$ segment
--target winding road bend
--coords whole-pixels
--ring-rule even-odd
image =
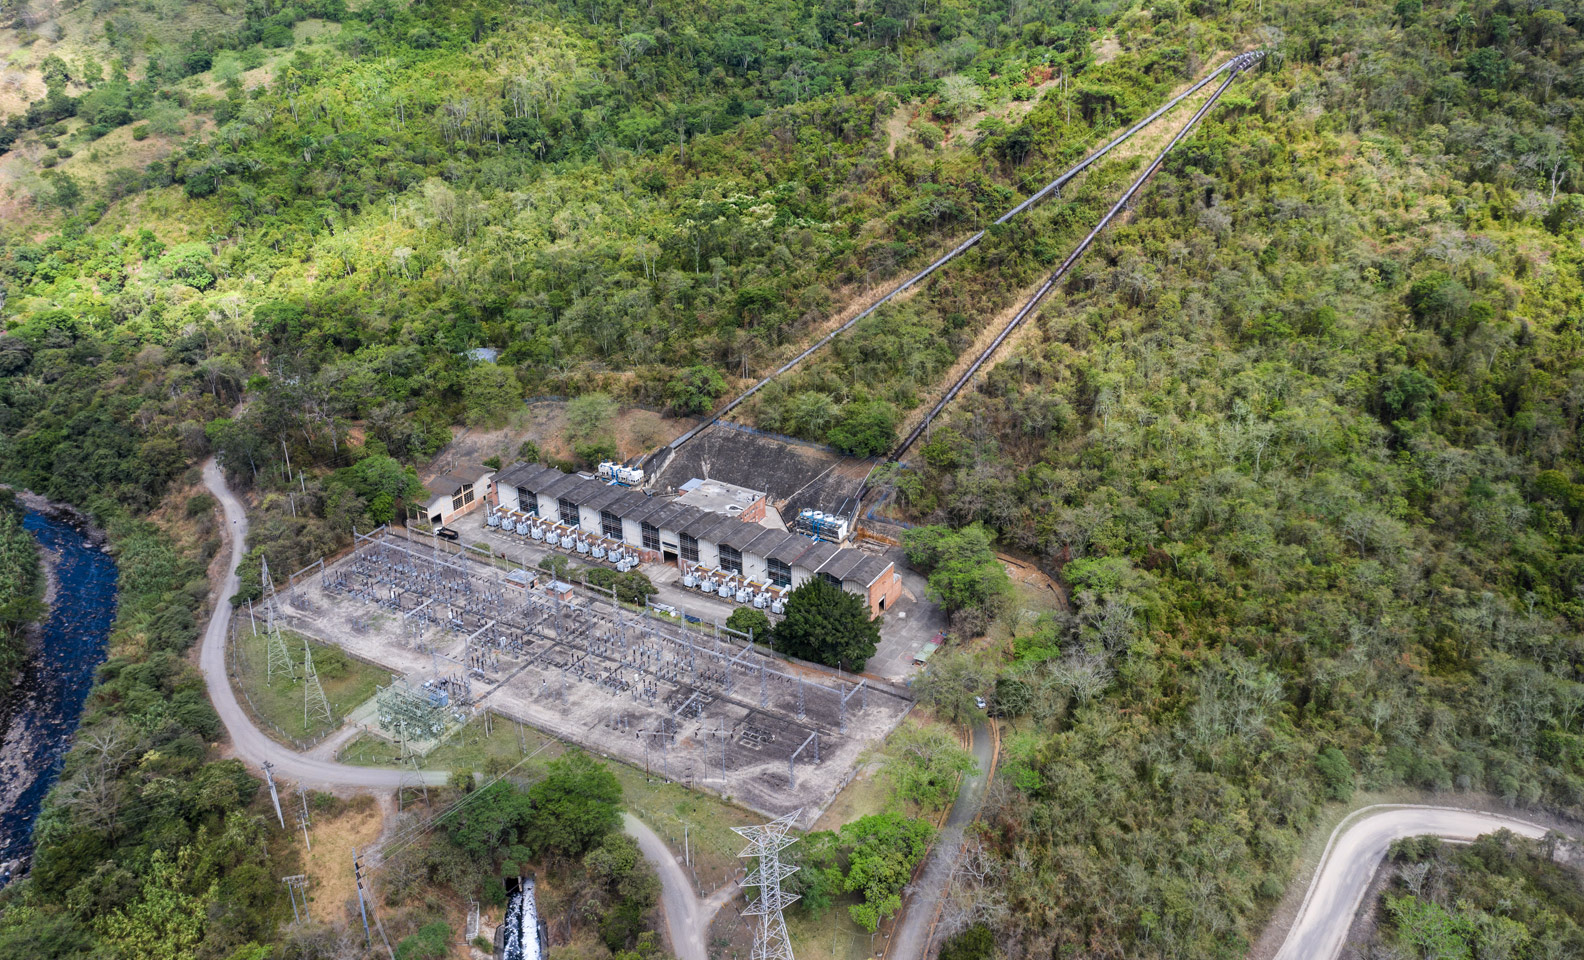
[[[1376,805],[1362,808],[1343,820],[1332,833],[1305,898],[1275,960],[1335,960],[1340,954],[1350,927],[1374,875],[1393,841],[1408,837],[1429,835],[1455,841],[1468,841],[1503,828],[1532,839],[1546,835],[1547,829],[1534,823],[1492,813],[1444,807],[1412,805]]]
[[[296,752],[269,738],[255,726],[237,699],[226,670],[226,648],[232,609],[231,600],[239,588],[237,569],[245,553],[248,522],[244,507],[228,486],[215,459],[205,461],[202,472],[205,485],[223,508],[223,536],[229,541],[230,555],[224,576],[213,593],[213,610],[200,651],[200,668],[214,706],[226,728],[234,755],[256,768],[269,761],[275,774],[311,788],[355,788],[393,790],[414,782],[414,775],[395,770],[354,766]],[[707,960],[704,935],[716,910],[725,898],[712,898],[708,905],[702,905],[687,877],[659,836],[631,814],[624,816],[625,832],[634,837],[659,874],[669,937],[678,960]],[[432,785],[444,784],[449,776],[444,772],[423,772],[423,780]]]
[[[972,752],[978,769],[961,780],[957,798],[933,846],[923,871],[914,885],[902,918],[893,933],[887,951],[887,960],[923,960],[927,953],[936,916],[961,852],[965,830],[976,818],[984,799],[993,758],[994,742],[988,723],[982,720],[973,727]]]

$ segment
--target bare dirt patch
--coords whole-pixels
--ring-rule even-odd
[[[506,427],[494,431],[454,427],[454,438],[421,473],[425,480],[454,468],[479,464],[493,456],[499,456],[504,466],[519,459],[519,450],[524,442],[532,442],[546,459],[574,460],[572,446],[567,441],[566,401],[542,400],[527,404]],[[622,461],[645,454],[675,438],[698,423],[695,418],[667,416],[654,410],[635,407],[623,407],[613,421],[612,436]]]
[[[887,154],[894,157],[897,145],[907,138],[907,134],[909,123],[917,111],[917,106],[910,104],[901,104],[885,122],[884,127],[887,139]]]
[[[1047,91],[1059,86],[1064,82],[1062,76],[1053,76],[1032,83],[1032,95],[1023,100],[1013,100],[972,113],[949,127],[944,143],[947,148],[966,149],[978,141],[977,128],[981,121],[990,116],[996,116],[1011,124],[1018,123],[1041,102]]]
[[[1092,43],[1094,61],[1095,65],[1102,65],[1116,58],[1122,51],[1121,44],[1114,34],[1108,33]]]
[[[308,890],[311,914],[317,923],[344,918],[347,905],[356,901],[356,884],[353,868],[353,849],[365,847],[375,842],[384,827],[384,818],[379,805],[370,797],[364,796],[352,801],[346,809],[333,817],[314,819],[310,827],[312,850],[304,854],[304,872],[311,878]],[[287,801],[300,804],[295,796],[283,797],[283,810]]]

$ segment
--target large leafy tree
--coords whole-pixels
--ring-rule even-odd
[[[615,776],[601,764],[583,752],[573,752],[550,762],[545,777],[531,787],[528,793],[534,811],[525,831],[526,844],[540,856],[549,854],[570,857],[581,856],[620,824],[621,787]]]
[[[854,921],[872,933],[881,921],[899,909],[901,892],[924,853],[933,834],[932,826],[924,820],[906,817],[895,810],[863,817],[843,827],[840,834],[843,843],[851,848],[845,886],[848,891],[861,893],[863,900],[849,908]]]
[[[957,530],[936,526],[915,528],[904,534],[903,543],[909,564],[929,574],[928,595],[951,613],[962,611],[995,612],[1010,589],[1009,577],[995,555],[993,534],[978,523]]]
[[[837,421],[827,435],[828,442],[839,450],[859,457],[878,456],[890,450],[897,441],[897,411],[891,404],[878,401],[854,401],[843,408]]]
[[[817,577],[807,581],[787,595],[786,618],[773,628],[771,638],[774,649],[792,656],[854,671],[861,671],[878,645],[880,618],[870,618],[863,599]]]
[[[447,826],[453,842],[470,855],[481,858],[490,857],[518,842],[526,831],[528,824],[536,818],[532,800],[507,782],[500,781],[482,790],[448,820]]]
[[[708,365],[695,365],[680,372],[667,384],[666,397],[672,408],[679,414],[694,415],[708,413],[715,401],[726,390],[726,381],[718,370]]]

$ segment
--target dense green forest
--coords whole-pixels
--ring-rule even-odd
[[[986,836],[997,858],[965,911],[1015,956],[1242,956],[1289,878],[1298,844],[1324,804],[1361,788],[1490,793],[1502,802],[1584,812],[1579,509],[1580,323],[1584,321],[1584,253],[1580,247],[1580,10],[1404,3],[1394,7],[1276,6],[1289,11],[1269,65],[1168,162],[1128,224],[1114,229],[1037,326],[896,479],[898,495],[915,516],[953,527],[978,522],[1007,545],[1053,560],[1071,591],[1070,612],[1033,622],[1003,613],[1013,663],[962,658],[934,666],[933,699],[961,710],[963,688],[995,682],[999,710],[1015,719]]]
[[[183,656],[196,636],[195,616],[209,590],[201,556],[187,556],[161,528],[88,491],[76,491],[112,541],[120,569],[117,616],[110,637],[110,658],[102,665],[74,746],[34,832],[36,850],[29,877],[0,891],[0,955],[40,957],[127,957],[192,956],[202,942],[205,956],[228,957],[250,943],[270,941],[283,914],[276,893],[286,845],[267,856],[267,830],[258,805],[260,785],[238,761],[213,759],[208,748],[222,733],[198,672]],[[219,539],[203,538],[211,553]]]
[[[1555,863],[1556,842],[1526,839],[1504,832],[1480,838],[1468,846],[1450,844],[1426,837],[1396,842],[1389,861],[1391,884],[1382,895],[1377,914],[1381,919],[1369,948],[1378,952],[1395,947],[1411,957],[1461,958],[1510,956],[1566,956],[1584,951],[1584,898],[1576,868]]]
[[[8,687],[16,669],[23,661],[26,648],[26,628],[37,621],[43,612],[44,581],[36,541],[22,525],[22,510],[10,490],[0,490],[0,690]]]
[[[969,718],[978,689],[1010,723],[975,871],[960,884],[955,957],[1241,957],[1284,889],[1300,842],[1326,805],[1363,788],[1490,793],[1504,802],[1584,814],[1584,540],[1579,428],[1584,411],[1584,10],[1577,2],[997,2],[413,2],[175,5],[182,17],[96,0],[92,25],[56,38],[13,27],[42,88],[4,122],[7,223],[0,227],[0,478],[97,509],[122,553],[122,606],[111,659],[44,822],[33,877],[4,893],[0,954],[127,957],[171,916],[205,918],[172,933],[219,959],[272,938],[283,905],[260,891],[284,870],[258,855],[257,785],[237,766],[207,759],[217,724],[182,654],[193,640],[211,534],[181,548],[141,518],[209,452],[259,498],[254,552],[289,570],[400,511],[416,490],[412,466],[443,447],[455,426],[500,424],[530,395],[605,395],[697,414],[1000,211],[1234,50],[1267,49],[994,368],[888,481],[897,511],[925,527],[907,546],[964,642],[919,688],[945,714]],[[935,389],[962,352],[1071,248],[1144,160],[1130,149],[1012,224],[754,399],[744,413],[757,426],[873,453]],[[596,940],[642,954],[616,867],[631,851],[583,852]],[[1031,620],[1010,601],[995,544],[1044,561],[1070,588],[1069,611]],[[517,853],[433,847],[406,865],[412,878],[452,876]],[[850,838],[820,838],[829,884],[850,883]],[[475,346],[501,350],[496,364],[468,360]]]

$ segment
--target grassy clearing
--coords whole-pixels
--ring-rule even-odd
[[[542,761],[559,755],[567,749],[564,743],[525,724],[521,725],[495,717],[487,734],[483,722],[476,721],[463,726],[418,761],[422,770],[444,770],[470,769],[480,773],[498,772],[510,767],[531,753]],[[364,766],[396,766],[401,750],[397,744],[371,734],[360,734],[344,746],[338,758],[343,763]]]
[[[883,812],[890,806],[892,790],[879,773],[883,762],[877,757],[864,763],[852,780],[836,797],[814,825],[813,830],[838,830],[844,825],[864,816]]]
[[[710,795],[647,776],[641,768],[610,760],[609,765],[622,784],[624,797],[631,811],[651,826],[679,854],[683,852],[685,827],[693,874],[702,893],[708,895],[716,886],[732,877],[737,869],[746,862],[736,858],[744,845],[743,839],[731,831],[731,827],[763,822],[768,818]]]
[[[605,761],[621,783],[627,808],[647,823],[680,855],[684,852],[684,829],[697,883],[705,895],[732,876],[741,862],[736,858],[743,841],[729,828],[764,821],[764,817],[715,797],[647,775],[642,769],[608,757]],[[422,770],[470,769],[480,773],[503,770],[531,753],[541,762],[564,753],[569,745],[528,725],[516,723],[496,717],[488,734],[479,720],[468,724],[418,762]],[[399,746],[365,733],[350,741],[340,753],[340,762],[365,766],[395,766],[399,759]]]
[[[239,627],[234,648],[235,674],[233,682],[254,714],[266,723],[266,729],[280,739],[315,739],[339,727],[347,713],[373,696],[377,685],[390,681],[388,672],[351,658],[338,648],[310,640],[292,631],[282,631],[288,652],[293,660],[295,678],[276,677],[272,684],[267,678],[268,655],[266,634],[261,630],[256,636],[245,620]],[[311,717],[305,725],[302,663],[305,640],[310,650],[333,716],[329,722]]]
[[[872,936],[852,921],[847,907],[857,902],[857,894],[848,894],[836,899],[822,917],[816,920],[797,908],[787,913],[788,930],[795,954],[800,960],[863,960],[871,954],[871,942],[875,951],[884,950],[886,934],[880,933]],[[890,927],[890,923],[882,925],[882,932]]]

